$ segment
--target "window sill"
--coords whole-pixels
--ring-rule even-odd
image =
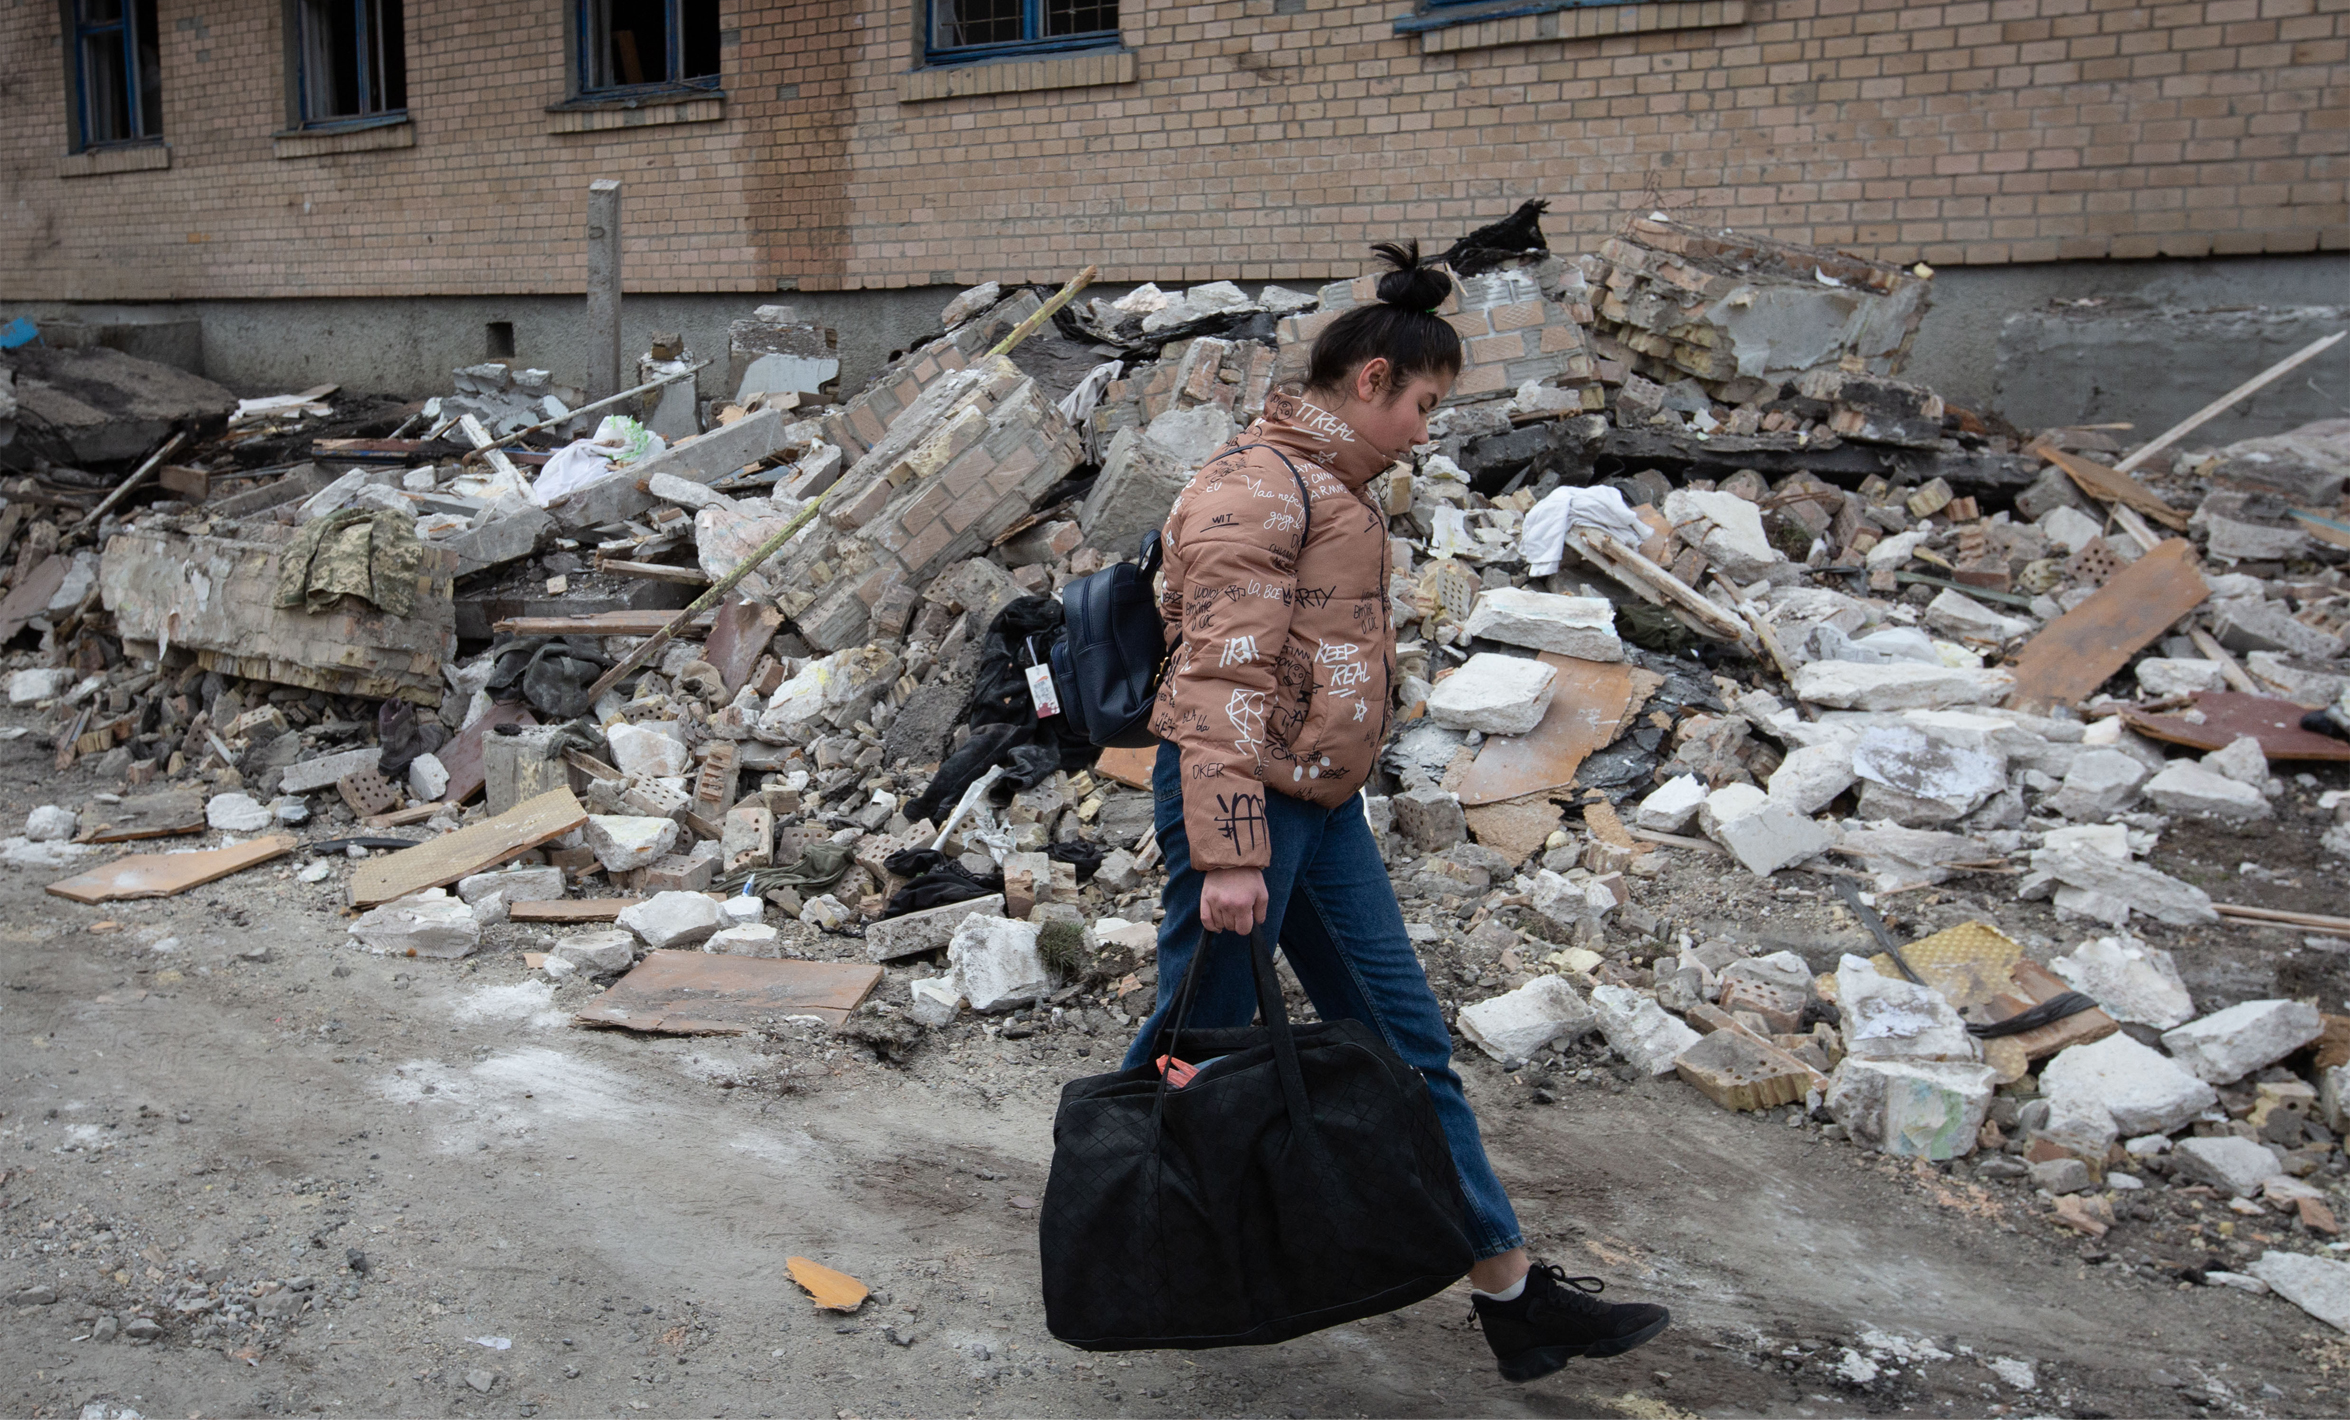
[[[1491,4],[1455,6],[1417,12],[1395,22],[1395,34],[1419,36],[1421,53],[1440,53],[1532,43],[1590,39],[1662,31],[1736,26],[1748,22],[1746,0],[1651,0],[1647,3],[1627,3],[1623,0],[1498,0]]]
[[[411,148],[415,146],[415,128],[404,115],[390,119],[364,121],[348,125],[283,131],[272,135],[274,156],[279,159],[294,159],[333,154]]]
[[[657,95],[616,102],[585,100],[548,108],[550,134],[603,132],[627,128],[720,121],[725,118],[725,97],[704,91],[694,94]]]
[[[1126,49],[1106,49],[1061,55],[1025,56],[912,70],[898,75],[898,99],[903,104],[982,95],[1127,84],[1137,81],[1136,53]]]
[[[57,174],[60,178],[87,177],[134,171],[165,170],[171,166],[169,146],[160,141],[140,144],[90,149],[61,156],[58,161]]]

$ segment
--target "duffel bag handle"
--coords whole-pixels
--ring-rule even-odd
[[[1269,950],[1259,930],[1250,931],[1247,942],[1259,1011],[1272,1044],[1285,1102],[1296,1136],[1303,1142],[1316,1170],[1327,1170],[1328,1161],[1312,1116],[1293,1030]],[[1163,1046],[1156,1052],[1173,1058],[1197,993],[1204,962],[1215,936],[1203,930],[1192,960],[1179,987],[1174,1020],[1161,1036]],[[1162,1069],[1154,1115],[1154,1130],[1172,1087]]]

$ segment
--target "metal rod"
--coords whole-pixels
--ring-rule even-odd
[[[186,441],[187,435],[185,430],[176,433],[80,521],[72,530],[77,534],[95,525],[100,518],[147,478],[165,459]]]
[[[491,451],[506,447],[529,435],[687,378],[714,363],[714,359],[700,362],[683,371],[675,372],[614,395],[584,405],[561,416],[543,421],[496,440],[464,455],[460,463],[470,463],[485,456]]]

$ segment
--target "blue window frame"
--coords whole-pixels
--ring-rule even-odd
[[[154,0],[68,0],[71,27],[76,150],[150,141],[161,137],[160,65]]]
[[[1036,54],[1115,46],[1119,41],[1118,0],[927,0],[926,63],[942,64],[1014,54]]]
[[[1483,20],[1503,19],[1581,8],[1604,8],[1643,3],[1643,0],[1418,0],[1418,8],[1395,22],[1394,31],[1399,34],[1444,28],[1452,25]]]
[[[294,25],[297,122],[303,126],[337,126],[388,121],[406,116],[404,0],[295,0]]]
[[[580,0],[577,14],[579,91],[584,95],[618,95],[680,87],[718,89],[721,74],[718,0]]]

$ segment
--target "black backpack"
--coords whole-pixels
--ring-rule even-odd
[[[1142,537],[1137,562],[1118,564],[1068,584],[1061,593],[1065,632],[1048,652],[1053,688],[1071,727],[1096,747],[1145,747],[1157,742],[1148,724],[1170,650],[1153,594],[1152,579],[1163,561],[1163,534],[1154,529]],[[1271,445],[1243,445],[1228,452],[1260,447],[1272,449],[1297,480],[1304,511],[1299,547],[1302,551],[1311,528],[1311,498],[1301,475],[1285,454]]]

